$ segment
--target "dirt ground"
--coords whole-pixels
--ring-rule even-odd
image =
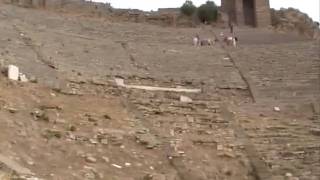
[[[219,37],[220,32],[228,31],[207,26],[196,28],[167,28],[144,24],[113,22],[101,19],[62,14],[40,10],[25,9],[7,5],[0,5],[0,59],[2,68],[10,64],[17,65],[29,78],[34,77],[38,83],[9,81],[4,74],[0,74],[0,180],[15,179],[81,180],[86,179],[121,180],[316,180],[320,179],[320,108],[320,71],[319,42],[308,40],[293,34],[278,34],[266,29],[240,28],[236,30],[240,41],[237,48],[227,47],[218,41],[214,46],[197,48],[192,46],[192,38],[197,32],[203,37],[211,38]],[[152,91],[133,89],[117,86],[114,78],[123,78],[126,84],[173,88],[190,88],[201,89],[200,93]],[[183,96],[191,98],[189,102],[180,101]],[[274,107],[279,107],[280,111],[275,111]]]

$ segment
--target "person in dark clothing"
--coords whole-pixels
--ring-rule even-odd
[[[228,24],[229,25],[230,33],[233,34],[234,32],[234,27],[232,22],[230,20]]]

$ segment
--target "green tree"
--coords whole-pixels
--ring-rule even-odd
[[[199,18],[201,22],[209,22],[216,21],[218,16],[218,8],[216,4],[212,1],[207,1],[207,2],[199,7],[197,12],[198,18]]]
[[[180,9],[181,13],[187,16],[192,16],[195,12],[197,8],[193,3],[191,0],[186,0],[185,2]]]

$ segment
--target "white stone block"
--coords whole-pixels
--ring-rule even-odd
[[[15,81],[19,80],[19,69],[18,67],[13,65],[9,65],[8,68],[8,78],[11,80],[17,80]]]

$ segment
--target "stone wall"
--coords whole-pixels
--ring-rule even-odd
[[[221,1],[222,5],[221,10],[229,16],[229,20],[234,23],[238,25],[249,25],[257,27],[265,27],[270,25],[271,24],[271,20],[270,9],[269,0],[223,0]]]
[[[256,7],[255,5],[256,11],[256,26],[261,27],[265,27],[271,25],[271,20],[270,7],[269,0],[255,0]]]

